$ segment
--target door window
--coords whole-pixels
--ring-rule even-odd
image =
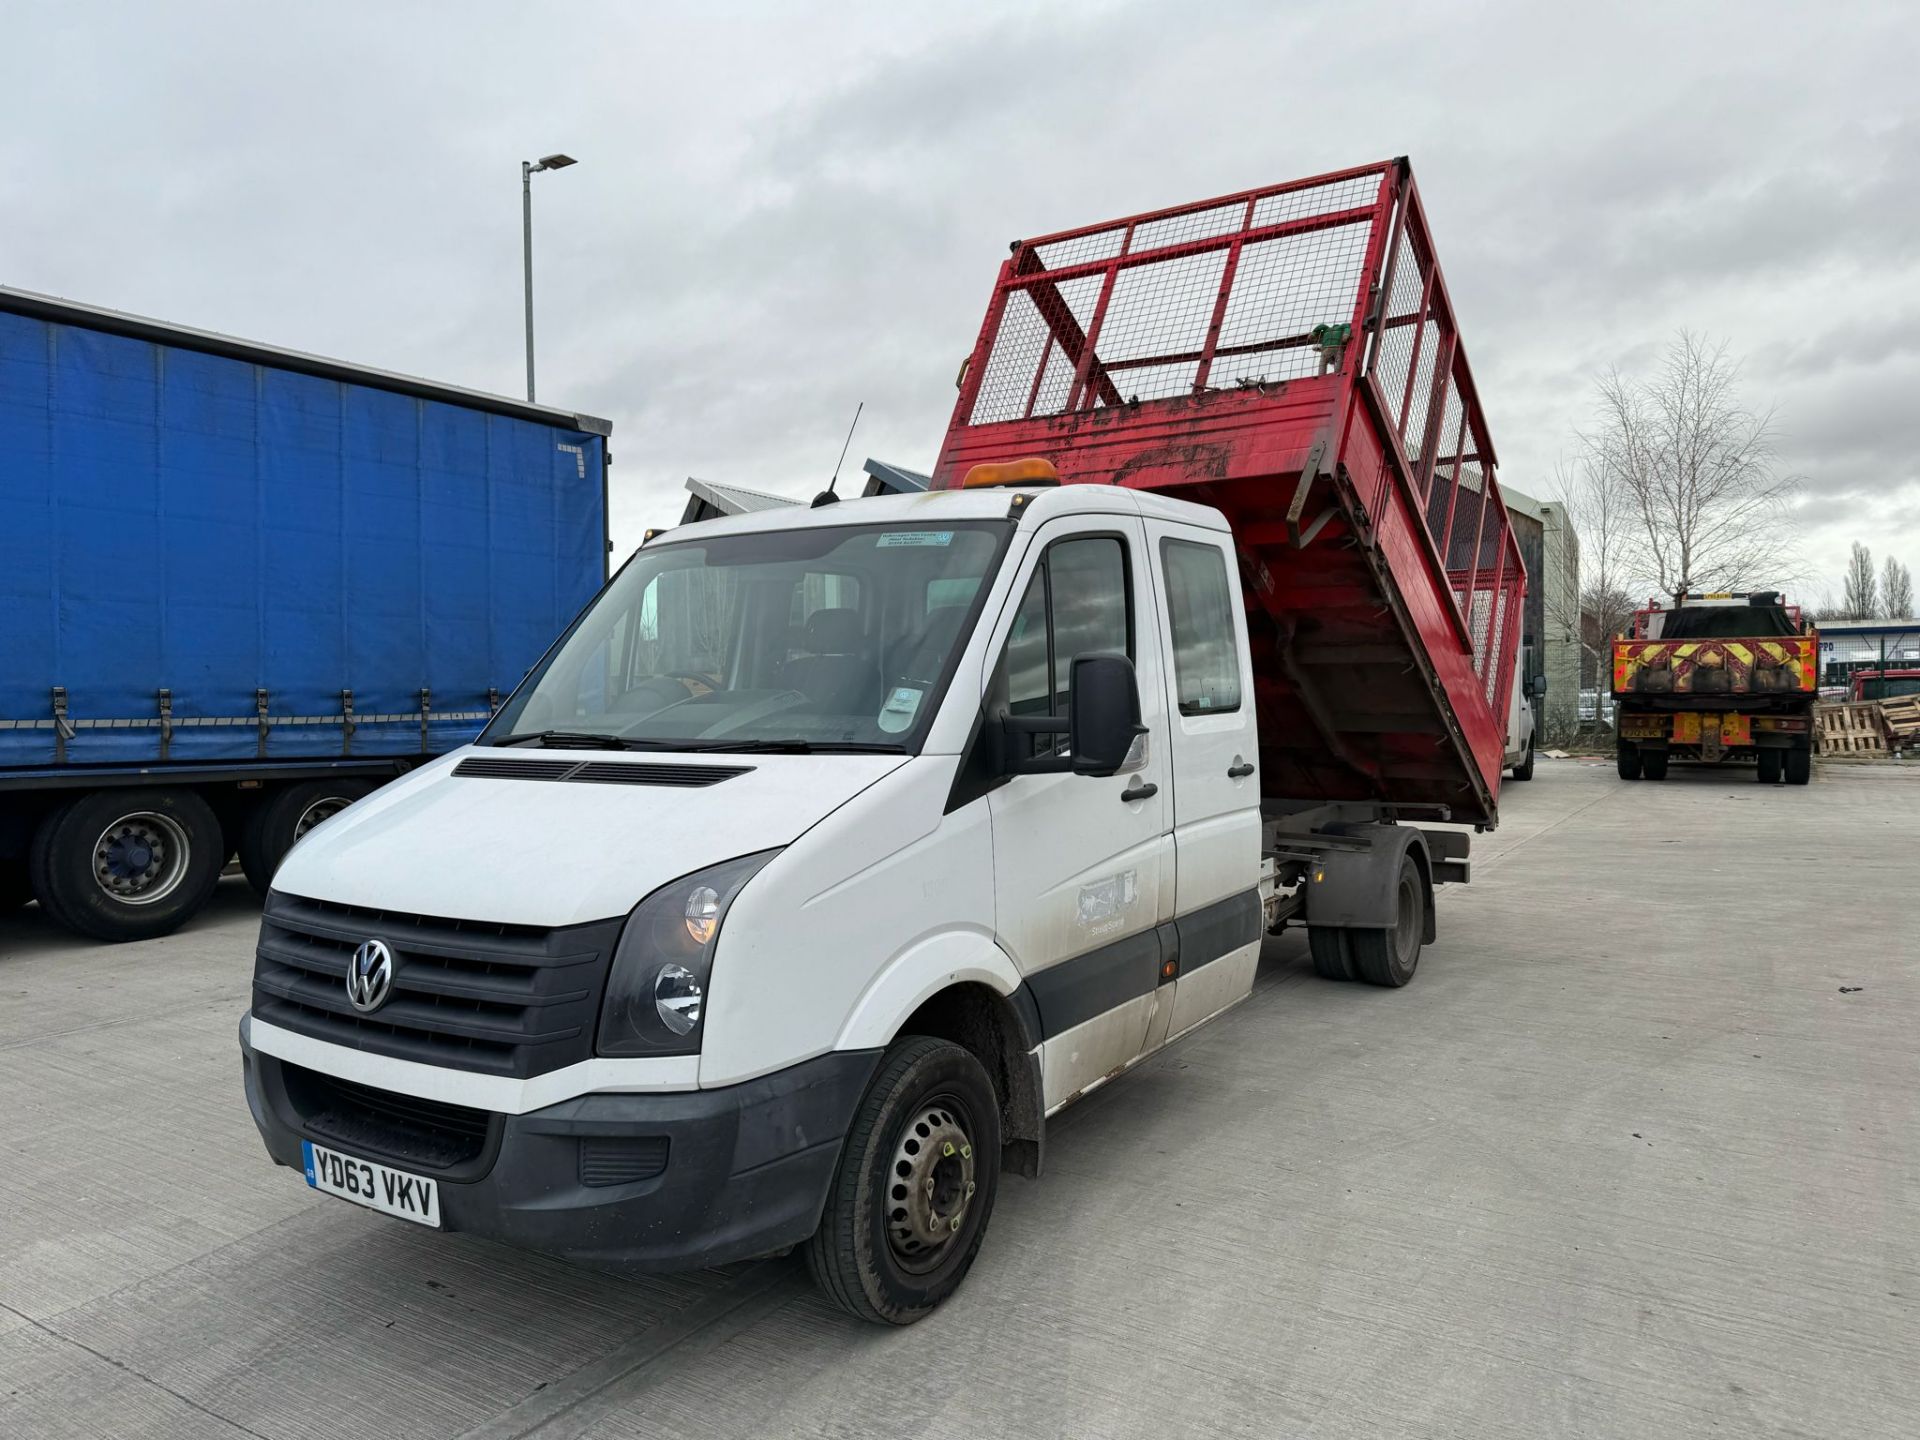
[[[1222,551],[1212,545],[1169,539],[1162,541],[1162,556],[1167,585],[1168,611],[1180,715],[1196,716],[1237,711],[1241,703],[1241,677],[1232,608],[1236,602]]]
[[[1125,544],[1113,536],[1091,536],[1055,542],[1045,553],[1018,608],[1002,662],[1001,675],[1010,712],[1017,716],[1069,717],[1071,665],[1077,655],[1104,651],[1133,655],[1132,624]],[[1065,733],[1032,737],[1034,755],[1064,751]]]

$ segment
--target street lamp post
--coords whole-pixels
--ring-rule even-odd
[[[535,401],[535,375],[532,248],[531,195],[530,179],[533,173],[565,168],[576,163],[575,159],[562,153],[554,153],[534,162],[522,162],[523,197],[523,251],[527,395],[529,402]]]

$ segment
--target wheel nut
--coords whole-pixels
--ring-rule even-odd
[[[951,1221],[949,1227],[951,1232],[957,1232],[961,1225],[961,1217],[955,1216]]]
[[[944,1157],[953,1157],[956,1153],[956,1149],[952,1142],[949,1141],[944,1144],[942,1153]]]
[[[975,1192],[976,1187],[974,1182],[968,1182],[965,1193],[965,1198],[971,1199]]]
[[[962,1158],[971,1158],[972,1152],[972,1148],[970,1144],[960,1146],[960,1154]]]

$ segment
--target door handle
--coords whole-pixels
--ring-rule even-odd
[[[1231,779],[1244,778],[1253,774],[1256,766],[1251,762],[1242,762],[1230,766],[1225,773]]]
[[[1120,798],[1125,803],[1147,799],[1157,794],[1158,786],[1154,783],[1137,783],[1122,792]]]

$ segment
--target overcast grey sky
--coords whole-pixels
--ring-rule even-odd
[[[994,272],[1009,239],[1403,153],[1413,158],[1509,487],[1543,493],[1604,365],[1644,366],[1679,325],[1708,330],[1745,356],[1748,399],[1777,406],[1787,466],[1806,475],[1804,590],[1835,589],[1850,539],[1920,566],[1920,31],[1911,4],[1544,5],[1537,3],[1178,5],[509,5],[7,4],[0,64],[0,282],[512,395],[522,389],[518,161],[560,148],[582,164],[535,180],[541,399],[614,419],[616,541],[677,517],[687,474],[806,495],[826,479],[856,401],[868,407],[852,452],[930,466]]]

